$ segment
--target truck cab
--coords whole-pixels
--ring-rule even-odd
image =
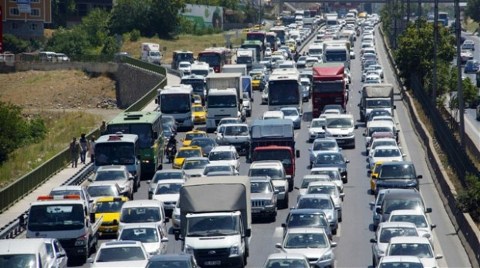
[[[229,117],[233,117],[240,118],[241,116],[239,107],[239,103],[237,94],[237,90],[233,88],[229,88],[225,89],[210,89],[208,93],[207,100],[207,117],[206,128],[207,132],[213,132],[216,128],[218,123],[222,118]]]
[[[295,176],[296,164],[296,159],[301,155],[299,150],[294,151],[291,147],[288,146],[270,145],[267,146],[262,146],[256,147],[253,151],[252,160],[253,162],[257,161],[270,160],[277,160],[281,161],[287,175],[291,176],[291,183],[293,188],[293,180]]]

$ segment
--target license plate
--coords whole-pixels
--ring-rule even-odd
[[[344,140],[337,140],[338,145],[339,144],[344,143]]]
[[[211,266],[216,266],[221,265],[221,261],[217,260],[219,261],[206,261],[205,260],[204,265]]]
[[[252,213],[259,213],[262,211],[259,209],[252,209]]]

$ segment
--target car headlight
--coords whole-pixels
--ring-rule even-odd
[[[331,251],[327,251],[319,260],[319,261],[323,261],[332,260],[333,258],[333,252]]]
[[[240,253],[240,249],[238,245],[235,245],[231,247],[230,250],[230,256],[238,256]]]
[[[346,135],[350,136],[354,136],[354,132],[350,132]]]
[[[193,255],[194,253],[194,249],[191,247],[187,245],[185,245],[184,249],[184,253],[188,254],[192,254]]]
[[[332,213],[328,213],[327,216],[327,220],[329,220],[329,221],[333,220],[333,216]]]

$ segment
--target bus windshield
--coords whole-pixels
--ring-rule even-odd
[[[187,113],[191,111],[191,96],[188,94],[162,94],[160,98],[160,109],[162,113],[167,114],[172,114]]]
[[[204,90],[205,84],[203,80],[204,79],[183,79],[181,82],[181,84],[187,85],[191,85],[193,89],[193,93],[194,92],[197,94],[203,95],[204,94]],[[209,72],[205,73],[208,74],[208,73]]]
[[[138,135],[139,139],[139,145],[142,149],[151,147],[154,142],[153,136],[152,125],[150,124],[108,124],[108,134],[114,134],[120,132],[127,134],[134,134]]]
[[[215,53],[201,53],[199,56],[199,61],[208,63],[211,66],[217,66],[221,64],[220,55],[219,55]]]
[[[104,143],[95,143],[95,166],[112,165],[131,165],[135,163],[135,157],[136,159],[135,151],[135,147],[134,143],[126,142],[108,142]]]
[[[260,41],[263,43],[265,40],[265,33],[261,33],[251,32],[252,33],[247,33],[247,40]]]
[[[284,105],[299,104],[300,98],[298,81],[294,80],[289,81],[284,80],[282,81],[269,81],[269,105]]]
[[[37,205],[31,206],[29,214],[28,227],[29,230],[34,232],[60,230],[76,230],[84,228],[85,216],[85,212],[82,204],[52,204],[50,205]]]

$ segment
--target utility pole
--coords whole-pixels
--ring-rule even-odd
[[[460,124],[459,129],[460,141],[462,149],[465,150],[465,136],[464,113],[464,99],[462,83],[461,57],[460,55],[461,51],[461,26],[460,13],[459,0],[455,0],[455,19],[457,54],[457,94],[459,113],[459,118]]]
[[[437,56],[438,44],[438,2],[439,0],[434,0],[434,26],[433,30],[434,38],[433,51],[434,55],[433,70],[433,79],[432,98],[433,104],[436,105],[437,91],[438,83],[437,70],[438,58]]]

